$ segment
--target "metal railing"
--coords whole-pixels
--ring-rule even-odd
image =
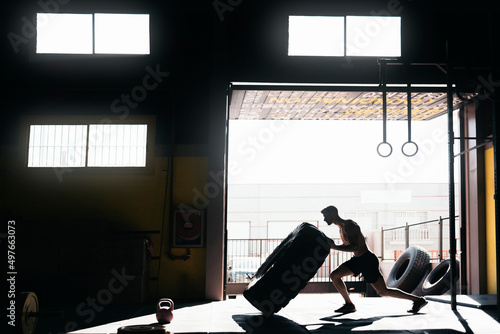
[[[228,266],[227,271],[228,283],[247,283],[260,266],[272,252],[281,243],[282,239],[229,239],[227,244],[228,249],[227,254]],[[349,252],[344,252],[332,250],[324,262],[310,282],[330,282],[329,274],[341,264],[349,259],[353,255]],[[361,279],[351,276],[345,278],[345,281],[361,281]],[[337,243],[342,243],[340,239],[332,239]]]
[[[440,262],[444,259],[449,258],[449,249],[443,249],[444,245],[449,245],[449,217],[444,218],[440,217],[438,219],[411,224],[406,222],[404,226],[389,228],[381,228],[381,260],[395,260],[406,249],[412,245],[417,245],[425,248],[430,253],[431,261]],[[391,235],[388,238],[387,234]]]

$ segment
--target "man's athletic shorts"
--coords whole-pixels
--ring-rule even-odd
[[[353,273],[355,277],[361,273],[367,283],[375,283],[379,277],[383,277],[379,265],[379,261],[376,255],[373,252],[369,251],[364,254],[358,257],[354,256],[349,260],[344,263]]]

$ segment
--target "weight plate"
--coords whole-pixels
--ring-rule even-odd
[[[170,333],[165,330],[162,326],[154,325],[134,325],[130,326],[126,326],[118,328],[117,333],[118,334],[136,333],[157,334],[163,334]]]
[[[16,324],[17,332],[24,334],[30,334],[34,333],[37,323],[38,317],[31,314],[39,312],[39,305],[37,295],[33,292],[23,292],[18,295],[16,304],[18,305],[17,319]]]

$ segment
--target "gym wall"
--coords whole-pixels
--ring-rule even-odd
[[[190,248],[190,257],[186,260],[172,260],[169,255],[184,254],[186,250],[182,248],[171,248],[173,211],[180,206],[204,209],[197,201],[198,188],[202,191],[207,182],[207,158],[193,151],[199,151],[188,145],[179,148],[171,166],[169,156],[155,156],[149,172],[113,172],[108,170],[103,173],[86,173],[76,169],[58,175],[55,168],[27,168],[22,149],[16,145],[3,146],[0,161],[5,178],[2,187],[9,192],[2,201],[2,206],[9,217],[16,220],[20,273],[19,288],[36,292],[45,305],[49,303],[65,304],[79,303],[92,296],[108,283],[110,269],[118,263],[114,257],[110,259],[103,256],[111,252],[111,244],[117,240],[131,240],[146,239],[152,243],[152,251],[141,265],[147,273],[141,274],[141,282],[134,288],[132,283],[121,292],[122,297],[114,296],[113,302],[121,304],[154,301],[161,297],[180,299],[203,299],[205,295],[205,247]],[[157,148],[157,155],[164,155],[161,148]],[[169,174],[172,165],[173,179]],[[111,266],[104,268],[102,262]]]

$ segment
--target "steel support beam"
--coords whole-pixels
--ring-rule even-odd
[[[447,70],[447,92],[448,124],[448,149],[449,171],[449,215],[450,219],[449,224],[450,253],[451,273],[450,282],[454,282],[457,274],[456,267],[456,238],[455,227],[456,223],[455,214],[455,191],[454,168],[454,141],[453,106],[453,86],[450,74],[450,69]],[[451,284],[451,310],[457,310],[456,299],[456,284]],[[448,50],[448,43],[447,48]]]

